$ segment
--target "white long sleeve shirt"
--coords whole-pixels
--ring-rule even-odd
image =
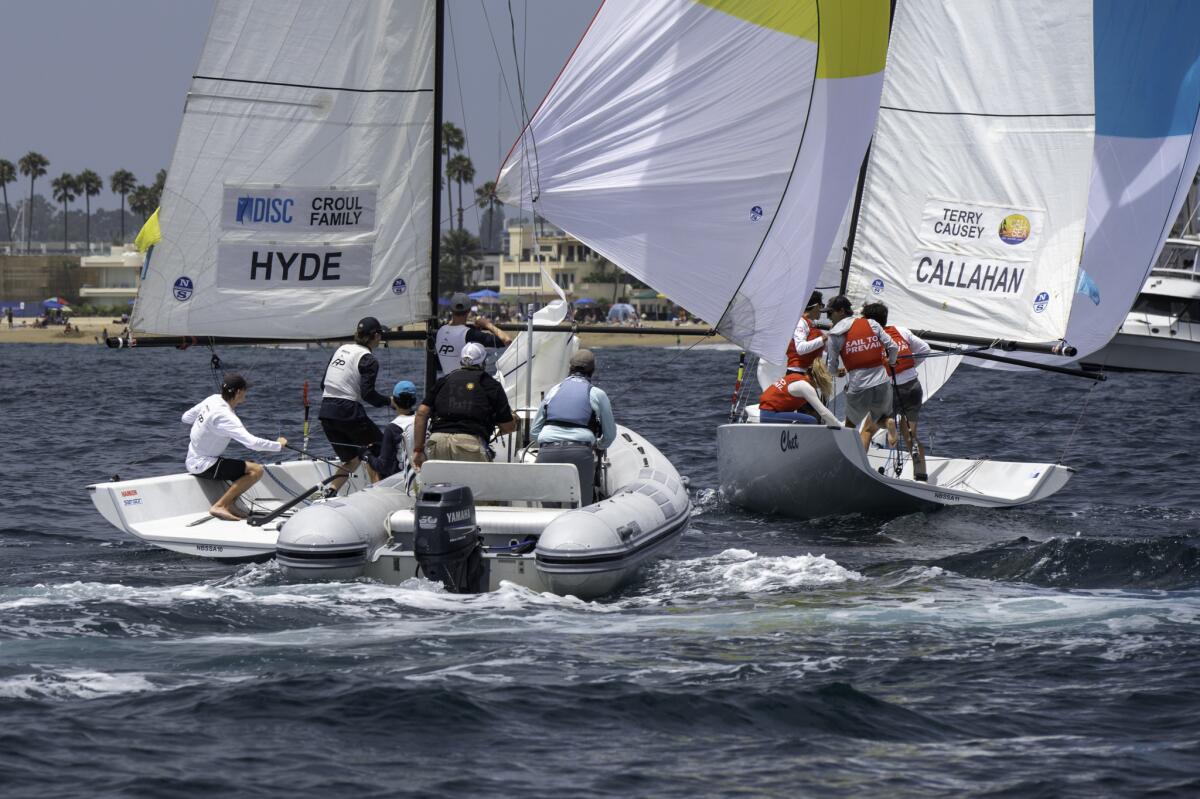
[[[213,394],[182,414],[182,423],[191,424],[190,441],[185,465],[189,473],[198,474],[211,467],[224,452],[232,439],[250,449],[272,452],[279,452],[282,448],[278,441],[259,438],[249,433],[227,401],[218,394]]]
[[[890,382],[890,376],[881,363],[879,367],[850,370],[848,373],[846,393],[858,393],[877,385]],[[829,346],[827,353],[831,372],[835,373],[841,362],[841,350],[855,317],[845,317],[828,332]],[[894,365],[899,353],[899,347],[874,319],[868,321],[872,330],[885,350],[887,361]]]

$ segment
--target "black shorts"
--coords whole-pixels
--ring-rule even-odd
[[[238,459],[226,458],[219,458],[212,466],[195,476],[205,479],[227,481],[235,481],[246,475],[246,461]]]
[[[380,453],[380,446],[383,436],[379,427],[365,415],[348,420],[320,419],[321,424],[326,437],[340,460],[347,462],[361,455],[361,447],[369,444],[369,452],[377,457]]]

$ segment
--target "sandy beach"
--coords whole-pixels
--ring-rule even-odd
[[[118,335],[125,326],[109,317],[72,317],[72,333],[65,333],[62,325],[45,328],[33,328],[31,319],[23,328],[18,318],[11,330],[5,322],[0,322],[0,344],[77,344],[100,345],[106,330],[109,336]],[[580,333],[583,346],[590,347],[623,346],[709,346],[728,343],[720,336],[704,337],[698,334],[708,326],[689,323],[679,326],[669,322],[646,322],[647,327],[678,331],[679,336],[641,335],[632,327],[630,333]],[[421,346],[421,342],[391,342],[388,346]],[[407,326],[412,330],[424,329],[419,326]]]

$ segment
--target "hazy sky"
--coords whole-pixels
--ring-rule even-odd
[[[37,182],[38,193],[48,194],[49,178],[90,168],[105,178],[105,191],[93,201],[93,207],[116,208],[120,200],[108,191],[108,176],[119,167],[132,171],[140,182],[150,182],[158,169],[169,166],[189,82],[198,62],[214,0],[0,0],[0,157],[14,162],[33,149],[50,159],[47,176]],[[476,184],[492,178],[519,131],[509,5],[516,23],[517,47],[523,58],[527,105],[532,113],[585,29],[601,0],[448,0],[444,116],[466,130],[469,154],[476,167]],[[10,202],[20,197],[20,189],[9,185]]]

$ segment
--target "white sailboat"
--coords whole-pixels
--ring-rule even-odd
[[[1133,306],[1108,344],[1082,359],[1083,367],[1107,370],[1129,370],[1192,374],[1200,374],[1200,273],[1196,268],[1196,259],[1200,254],[1200,239],[1192,235],[1168,238],[1159,263],[1150,272]]]
[[[344,336],[357,318],[371,314],[390,327],[436,319],[441,62],[443,0],[341,0],[299,5],[283,0],[219,1],[187,103],[160,210],[163,238],[148,261],[133,318],[137,331],[172,336],[153,343],[320,339]],[[406,474],[367,487],[359,477],[352,495],[316,502],[314,488],[333,473],[329,464],[303,459],[268,466],[266,477],[245,496],[256,515],[238,523],[211,518],[207,508],[226,485],[183,474],[89,485],[92,499],[107,521],[146,542],[182,553],[228,559],[277,555],[286,575],[300,580],[363,576],[399,583],[419,572],[441,576],[453,590],[488,590],[504,578],[541,590],[597,597],[630,579],[643,562],[667,552],[687,527],[691,508],[684,483],[668,459],[637,433],[622,427],[606,458],[597,501],[582,509],[575,467],[533,463],[537,451],[514,435],[498,441],[495,464],[427,463],[414,490]],[[517,415],[528,418],[543,392],[562,378],[578,341],[571,335],[529,332],[520,334],[499,362],[502,382]],[[561,300],[538,312],[539,325],[562,322],[567,305]],[[470,580],[463,579],[455,564],[470,566]],[[453,552],[434,550],[453,542]]]
[[[1191,73],[1197,50],[1174,21],[1178,4],[1133,9],[1102,2],[948,4],[932,0],[898,2],[880,101],[888,4],[803,2],[768,8],[727,2],[666,0],[641,4],[606,3],[501,172],[505,200],[530,202],[548,219],[768,361],[780,357],[826,257],[879,112],[857,216],[848,291],[854,301],[875,297],[889,304],[892,321],[945,340],[1053,352],[1068,334],[1082,253],[1099,261],[1097,215],[1111,238],[1125,234],[1131,206],[1127,189],[1151,173],[1157,188],[1185,167],[1196,119]],[[718,439],[722,492],[738,505],[802,517],[856,511],[886,512],[951,503],[1003,507],[1041,500],[1063,487],[1072,471],[1059,464],[930,458],[928,483],[913,481],[910,462],[895,474],[895,452],[863,452],[854,430],[752,423],[721,426]],[[1116,119],[1140,107],[1135,96],[1150,77],[1156,99],[1186,131],[1166,148],[1128,147]],[[1116,303],[1131,302],[1136,284],[1113,288]],[[1170,41],[1173,57],[1154,63],[1163,41]],[[1158,192],[1152,205],[1171,205],[1172,192]],[[1136,82],[1119,75],[1123,63],[1135,69]],[[1154,250],[1159,236],[1129,245]],[[1116,178],[1136,166],[1134,182]]]

